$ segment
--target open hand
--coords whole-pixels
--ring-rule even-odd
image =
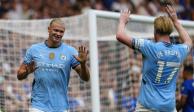
[[[125,22],[123,23],[127,24],[129,20],[129,17],[131,13],[129,9],[124,9],[126,10],[121,10],[120,16],[120,20],[119,18],[120,22]]]
[[[173,22],[177,21],[178,20],[175,8],[171,5],[167,5],[166,7],[165,5],[165,9],[167,13]]]
[[[74,56],[81,64],[85,64],[85,63],[87,60],[88,51],[85,46],[81,45],[79,48],[78,54],[79,52],[78,56]]]

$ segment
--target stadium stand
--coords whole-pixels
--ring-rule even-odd
[[[60,17],[66,17],[78,15],[89,9],[93,9],[110,11],[119,12],[123,8],[130,7],[133,14],[145,15],[150,16],[157,16],[163,13],[163,9],[159,7],[159,3],[155,0],[0,0],[0,19],[11,19],[15,20],[34,19],[44,19]],[[118,51],[124,48],[121,44],[118,48],[120,49],[113,48],[108,45],[118,46],[117,43],[112,42],[108,43],[101,43],[97,46],[105,49],[100,49],[100,54],[108,53],[106,55],[99,55],[100,64],[104,65],[99,68],[101,72],[100,75],[100,80],[108,83],[105,85],[101,84],[100,98],[102,99],[101,106],[101,112],[121,110],[124,111],[133,112],[136,105],[136,98],[138,91],[141,75],[141,55],[137,52],[132,51],[131,49],[127,49],[130,55],[125,57],[121,54],[126,52],[124,51],[120,54],[116,51]],[[30,97],[31,86],[30,82],[32,81],[33,77],[28,78],[28,79],[21,82],[17,82],[16,75],[16,71],[18,66],[22,59],[27,47],[33,43],[44,40],[40,37],[39,39],[28,36],[28,37],[24,35],[20,38],[16,38],[19,34],[12,32],[4,31],[0,28],[0,54],[1,58],[0,63],[0,110],[8,112],[26,112],[29,105]],[[90,94],[87,88],[90,88],[89,84],[85,85],[77,80],[76,81],[77,76],[73,76],[74,78],[70,82],[78,85],[69,88],[70,92],[69,93],[71,97],[69,98],[72,112],[78,110],[84,112],[90,110],[90,108],[86,108],[85,109],[86,105],[91,105],[90,99],[84,98],[78,93],[81,93],[89,96]],[[189,2],[185,2],[185,0],[174,0],[176,8],[178,12],[180,19],[187,20],[194,20],[194,0],[186,0]],[[121,69],[125,66],[130,66],[130,71],[123,69],[122,72],[127,72],[121,74],[129,74],[121,77],[112,77],[112,75],[120,74],[113,69],[117,68]],[[183,80],[182,77],[182,71],[180,71],[180,77],[177,83],[177,99],[180,93],[180,87]],[[191,53],[184,64],[193,63],[194,55],[194,48]],[[112,63],[117,63],[117,57],[121,60],[129,57],[129,60],[116,66]],[[4,38],[4,33],[10,37],[8,38]],[[121,91],[119,87],[122,87],[122,94],[117,91]],[[114,62],[109,59],[115,58]],[[194,37],[192,37],[193,41],[194,44]],[[106,77],[101,75],[106,74]],[[114,52],[116,53],[109,53],[107,52]],[[130,74],[130,80],[128,79]],[[128,88],[127,85],[131,85]],[[65,42],[72,43],[67,41]]]

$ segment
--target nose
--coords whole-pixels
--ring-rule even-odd
[[[61,36],[63,34],[60,32],[56,32],[56,34]]]

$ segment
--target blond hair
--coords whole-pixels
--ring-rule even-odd
[[[51,26],[54,22],[55,23],[63,24],[63,21],[59,18],[55,18],[53,19],[52,19],[49,25]]]
[[[154,21],[154,30],[156,34],[165,35],[170,35],[172,33],[173,29],[173,24],[170,18],[166,16],[159,16],[161,17],[157,17]]]

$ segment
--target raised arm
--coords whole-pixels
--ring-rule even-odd
[[[184,44],[186,44],[190,46],[191,48],[192,44],[192,41],[189,35],[185,29],[183,27],[178,20],[175,8],[171,5],[167,5],[166,7],[165,5],[165,9],[172,21],[176,29],[179,34],[180,37]]]
[[[74,68],[75,70],[79,75],[81,79],[85,81],[89,81],[90,77],[90,74],[88,68],[86,64],[88,52],[84,46],[80,46],[79,49],[79,55],[78,56],[74,56],[80,63],[80,65],[79,65]]]
[[[22,80],[26,78],[27,78],[28,74],[32,73],[32,71],[33,73],[35,69],[35,65],[33,61],[32,63],[27,65],[27,64],[22,63],[19,68],[17,72],[17,76],[18,80]]]
[[[130,47],[132,46],[132,38],[128,35],[125,33],[125,29],[127,22],[128,24],[130,14],[130,10],[122,10],[120,14],[119,22],[117,31],[116,35],[116,39],[122,43]]]

